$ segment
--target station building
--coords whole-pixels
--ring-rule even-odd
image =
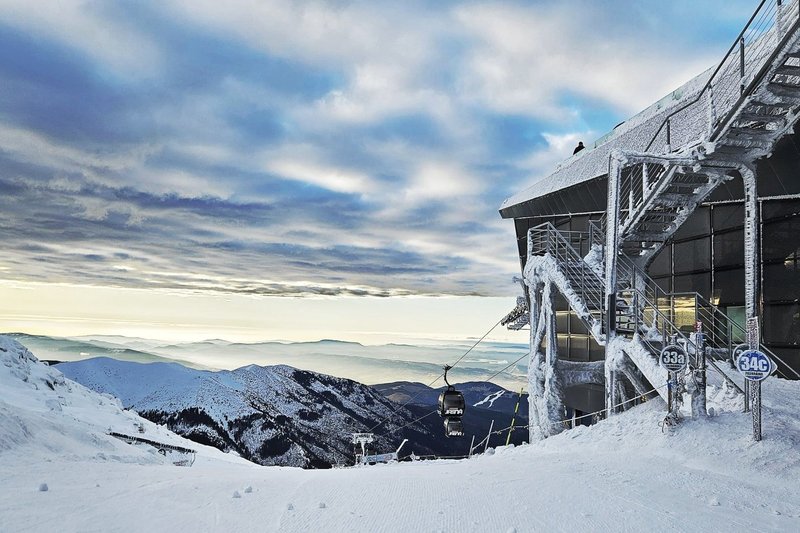
[[[779,375],[792,379],[800,377],[800,38],[797,2],[773,2],[762,3],[761,9],[771,8],[770,16],[753,17],[721,63],[623,123],[584,150],[566,159],[550,174],[504,202],[499,215],[514,222],[531,334],[530,384],[532,412],[539,411],[539,430],[547,435],[560,416],[609,410],[642,389],[658,387],[666,377],[651,364],[668,340],[682,342],[697,366],[701,352],[712,365],[729,367],[734,348],[746,342],[748,324],[758,321],[759,348],[771,355]]]

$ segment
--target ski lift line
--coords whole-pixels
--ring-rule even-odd
[[[399,428],[398,427],[398,431],[410,426],[433,414],[439,413],[438,412],[438,410],[434,410],[430,412],[405,425]]]
[[[421,395],[425,390],[420,390],[405,402],[396,408],[386,417],[370,429],[369,432],[372,432],[383,424],[388,421],[402,408],[406,406]],[[461,356],[451,365],[446,365],[452,368],[460,362],[501,323],[502,319],[501,318]],[[427,385],[428,388],[432,388],[435,383],[442,378],[446,374],[442,373]]]
[[[525,353],[525,354],[502,369],[495,373],[490,377],[484,380],[485,381],[490,381],[503,372],[515,365],[524,358],[529,356],[529,353]]]

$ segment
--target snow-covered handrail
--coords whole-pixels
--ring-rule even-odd
[[[701,295],[697,293],[693,293],[698,301],[696,305],[699,310],[708,309],[707,313],[699,312],[700,318],[706,318],[703,323],[712,323],[716,327],[716,319],[721,320],[728,329],[726,333],[729,339],[729,347],[731,352],[734,347],[734,332],[743,344],[747,332],[743,326],[729,317],[711,302]],[[759,349],[775,361],[779,362],[785,367],[798,379],[800,379],[800,374],[793,367],[788,364],[771,350],[759,341]],[[778,367],[777,372],[787,379],[787,374]]]
[[[680,148],[697,139],[684,138],[675,143],[673,137],[684,132],[697,131],[693,128],[685,127],[684,123],[696,121],[698,116],[706,116],[709,123],[709,140],[713,140],[720,127],[726,123],[728,117],[738,106],[764,74],[764,68],[770,65],[772,56],[780,50],[785,42],[797,28],[800,17],[800,3],[789,2],[784,4],[783,0],[762,0],[705,85],[696,96],[673,111],[665,118],[644,151],[649,152],[659,138],[663,138],[666,152],[671,152],[673,143]],[[703,113],[697,107],[706,106],[707,110]]]
[[[528,252],[529,256],[549,254],[558,262],[573,290],[583,301],[590,312],[602,313],[604,306],[604,300],[601,288],[603,281],[572,245],[567,236],[579,236],[582,240],[586,234],[579,232],[566,232],[558,230],[551,223],[547,222],[529,229]]]
[[[625,281],[630,287],[643,291],[649,301],[655,302],[657,306],[665,301],[669,302],[670,314],[675,315],[675,300],[679,298],[692,301],[694,309],[694,322],[700,321],[703,325],[705,337],[706,350],[724,350],[729,356],[738,343],[735,339],[740,339],[743,343],[747,333],[743,326],[735,321],[698,292],[691,291],[672,293],[667,293],[642,269],[627,257],[621,255],[618,261],[619,273],[626,273],[618,277],[618,281]],[[760,349],[790,370],[800,380],[800,374],[767,347],[759,342]],[[786,373],[778,368],[778,372],[786,378]]]

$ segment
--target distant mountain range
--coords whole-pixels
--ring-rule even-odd
[[[470,406],[464,418],[467,439],[445,439],[440,417],[435,413],[438,392],[434,389],[413,383],[396,383],[371,387],[349,380],[297,369],[284,365],[263,367],[250,365],[231,371],[213,371],[193,369],[174,363],[136,363],[104,358],[57,364],[66,377],[98,392],[111,394],[119,398],[125,407],[190,439],[228,451],[234,451],[243,457],[261,464],[322,468],[352,461],[351,433],[368,432],[377,425],[374,450],[381,453],[395,450],[404,437],[410,441],[402,452],[420,455],[462,455],[468,453],[469,439],[474,433],[477,442],[483,438],[495,419],[495,429],[508,426],[516,396],[493,384],[479,383],[464,384],[465,396]],[[405,407],[393,401],[418,392],[422,393]],[[516,431],[512,442],[525,441],[526,431]],[[504,436],[495,436],[490,445],[504,444]],[[526,416],[521,413],[517,425],[527,424]]]
[[[174,343],[138,338],[103,335],[89,335],[71,338],[63,338],[14,333],[8,334],[29,348],[41,359],[51,361],[76,361],[96,357],[109,357],[114,359],[138,362],[177,362],[196,369],[235,369],[252,363],[264,366],[287,364],[294,367],[352,379],[368,384],[399,380],[426,383],[441,372],[442,366],[459,358],[470,348],[470,353],[450,374],[451,382],[482,381],[527,353],[527,345],[484,341],[473,348],[470,341],[424,345],[398,344],[369,345],[329,339],[312,342],[277,342],[239,343],[216,339],[197,342]],[[493,380],[511,390],[516,390],[526,382],[527,357]]]

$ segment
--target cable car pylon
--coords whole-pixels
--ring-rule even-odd
[[[449,365],[444,365],[444,380],[448,387],[439,395],[439,413],[444,419],[445,435],[448,437],[460,437],[464,435],[462,419],[465,408],[465,401],[462,393],[455,389],[453,385],[449,384],[447,377],[447,372],[453,367]]]

